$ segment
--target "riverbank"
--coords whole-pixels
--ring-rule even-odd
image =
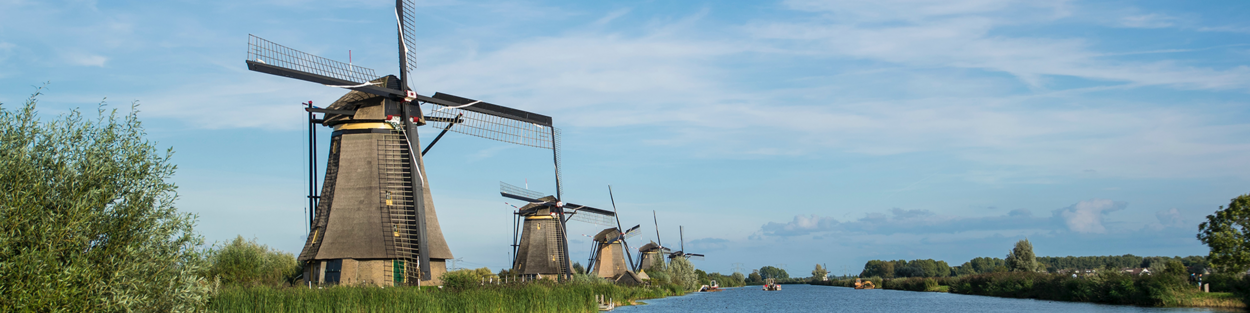
[[[208,310],[219,312],[597,312],[596,296],[603,296],[622,306],[632,305],[638,300],[676,296],[686,294],[676,288],[619,286],[607,284],[575,284],[527,283],[525,284],[488,285],[458,290],[406,287],[388,288],[366,287],[330,287],[322,289],[312,289],[297,287],[229,287],[221,289],[209,303]]]
[[[1203,292],[1180,276],[1164,275],[1148,276],[1135,276],[1117,273],[1109,273],[1076,278],[1066,275],[1041,273],[1005,272],[955,277],[885,279],[876,277],[864,279],[871,280],[878,288],[898,290],[942,292],[1010,298],[1025,298],[1045,300],[1162,307],[1246,308],[1245,304],[1241,298],[1230,292]],[[811,283],[815,285],[853,287],[854,279]]]

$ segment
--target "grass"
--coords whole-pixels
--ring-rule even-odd
[[[366,287],[332,287],[321,289],[295,288],[279,288],[263,286],[223,288],[209,304],[209,310],[220,312],[597,312],[597,305],[594,299],[596,295],[603,295],[614,300],[619,305],[627,305],[636,300],[685,294],[676,288],[653,287],[633,287],[598,284],[556,284],[532,283],[509,285],[490,285],[460,290],[420,290],[408,287],[388,288]]]
[[[1194,291],[1180,296],[1178,306],[1187,307],[1201,307],[1224,308],[1246,308],[1245,303],[1237,296],[1230,292],[1213,292],[1207,293]]]

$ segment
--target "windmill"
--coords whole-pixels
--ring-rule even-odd
[[[439,225],[422,156],[448,131],[552,150],[556,171],[557,200],[560,192],[559,159],[559,131],[553,127],[551,117],[442,93],[426,96],[418,94],[410,87],[409,74],[415,67],[415,4],[413,0],[397,0],[395,7],[399,61],[398,75],[378,76],[370,69],[309,54],[250,35],[247,63],[249,70],[352,90],[323,109],[306,102],[310,123],[333,128],[323,184],[319,195],[313,195],[317,188],[315,178],[310,183],[310,230],[299,260],[305,264],[305,282],[335,284],[414,285],[426,280],[438,286],[442,274],[446,272],[446,260],[453,258]],[[417,127],[428,124],[443,129],[429,146],[417,153],[420,144]],[[315,155],[310,153],[310,177],[315,177]],[[311,128],[309,141],[315,143],[315,128]],[[428,104],[428,112],[422,112],[422,104]],[[313,113],[323,114],[319,120]]]
[[[688,253],[684,251],[684,226],[679,226],[679,236],[681,241],[680,246],[681,250],[672,252],[667,256],[671,259],[677,257],[681,257],[692,260],[700,260],[704,258],[704,254]]]
[[[635,272],[631,270],[634,266],[632,256],[626,252],[629,251],[626,239],[634,237],[639,233],[640,224],[623,231],[619,219],[610,186],[609,191],[613,206],[613,211],[617,227],[605,229],[593,237],[593,247],[591,251],[590,263],[587,272],[624,284],[642,284],[641,280]],[[628,263],[625,262],[628,257]]]
[[[645,270],[657,266],[665,269],[666,265],[664,257],[672,253],[671,249],[663,246],[662,245],[656,213],[653,209],[653,222],[655,223],[656,235],[656,241],[651,242],[639,248],[639,261],[634,269],[636,272]]]
[[[614,212],[576,204],[559,201],[558,197],[545,196],[541,193],[501,182],[500,194],[505,197],[529,202],[514,212],[514,242],[512,246],[515,251],[512,271],[521,275],[532,277],[567,277],[573,274],[568,251],[567,222],[572,220],[607,226],[611,226],[611,218],[616,216]]]

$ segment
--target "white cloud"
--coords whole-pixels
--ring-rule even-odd
[[[1170,208],[1172,209],[1159,211],[1155,214],[1161,227],[1186,227],[1192,225],[1188,225],[1186,219],[1184,219],[1177,208]]]
[[[76,53],[67,55],[65,59],[70,63],[75,65],[86,66],[104,67],[105,64],[108,60],[108,58],[100,55],[88,54],[78,54]]]
[[[1139,15],[1122,17],[1120,20],[1120,26],[1134,28],[1161,28],[1173,26],[1175,18],[1161,14],[1147,14],[1143,15]]]
[[[1079,233],[1105,233],[1106,229],[1103,223],[1103,216],[1114,211],[1122,210],[1126,207],[1125,203],[1102,199],[1094,199],[1079,202],[1067,208],[1057,210],[1056,214],[1062,218],[1071,231]]]

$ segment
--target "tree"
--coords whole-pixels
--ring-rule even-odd
[[[751,274],[750,273],[746,281],[748,283],[758,283],[762,281],[763,281],[763,279],[758,270],[753,270]],[[741,273],[737,273],[735,274],[739,274]]]
[[[681,286],[687,290],[696,290],[699,286],[699,279],[692,264],[684,257],[674,257],[670,262],[668,271],[675,283]]]
[[[1215,213],[1206,217],[1207,221],[1200,224],[1197,238],[1209,247],[1210,251],[1207,260],[1219,273],[1238,273],[1246,271],[1250,266],[1250,194],[1245,194],[1232,199],[1227,208],[1221,206]]]
[[[699,285],[710,285],[711,277],[710,279],[709,274],[702,270],[696,268],[695,272],[698,282]]]
[[[828,271],[820,264],[816,264],[815,268],[812,272],[812,279],[818,281],[827,276],[828,275]]]
[[[572,267],[574,273],[579,274],[585,274],[586,269],[579,263],[581,262],[575,262]]]
[[[1029,272],[1038,271],[1042,269],[1040,265],[1036,260],[1031,243],[1026,238],[1016,243],[1014,249],[1010,252],[1005,260],[1006,266],[1009,271],[1020,271]]]
[[[742,273],[738,272],[734,272],[730,277],[736,283],[730,286],[741,286],[745,285],[746,281],[744,276]]]
[[[770,266],[763,266],[759,271],[760,275],[764,278],[785,279],[789,278],[789,275],[782,269],[776,267]]]
[[[132,104],[130,114],[121,116],[101,103],[97,118],[86,118],[76,109],[54,119],[39,118],[35,107],[41,88],[18,110],[4,110],[0,104],[0,295],[0,311],[195,311],[204,309],[214,286],[201,278],[207,266],[200,251],[204,241],[193,230],[194,216],[178,212],[174,205],[177,187],[170,180],[176,168],[170,161],[172,148],[159,154],[155,144],[144,139],[145,133],[137,116],[137,104]]]

